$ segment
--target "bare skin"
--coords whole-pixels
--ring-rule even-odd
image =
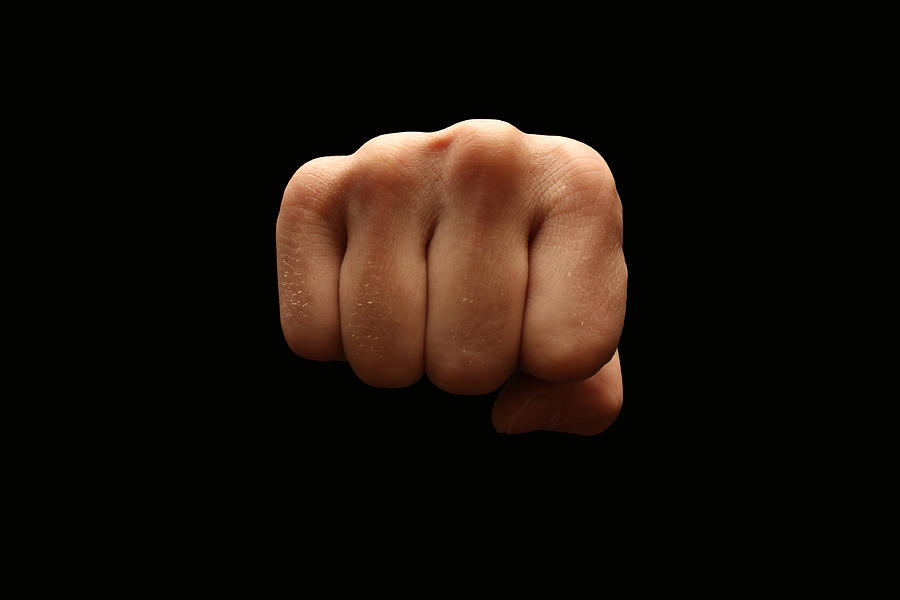
[[[276,229],[281,319],[286,341],[295,353],[312,361],[347,360],[359,379],[372,386],[393,388],[411,385],[425,375],[438,387],[453,394],[487,394],[504,385],[492,410],[495,429],[508,433],[549,430],[591,435],[605,431],[619,413],[624,393],[617,349],[625,313],[627,271],[622,246],[622,208],[610,170],[601,156],[589,146],[568,138],[526,134],[502,121],[471,119],[434,133],[404,132],[375,137],[350,156],[319,157],[300,167],[286,188]]]

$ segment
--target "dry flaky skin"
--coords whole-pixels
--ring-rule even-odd
[[[438,387],[455,394],[483,394],[495,390],[519,370],[500,395],[494,409],[494,426],[508,432],[548,429],[585,434],[601,432],[616,418],[622,398],[622,382],[616,350],[624,319],[627,272],[622,247],[622,209],[612,175],[601,156],[585,144],[566,138],[525,134],[503,121],[471,120],[434,133],[398,133],[375,137],[350,156],[318,158],[302,166],[287,185],[277,225],[278,270],[282,325],[288,345],[299,355],[314,360],[347,360],[363,382],[382,387],[402,387],[416,382],[425,372]]]

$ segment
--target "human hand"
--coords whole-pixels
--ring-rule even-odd
[[[470,120],[433,133],[406,132],[377,136],[351,155],[316,158],[300,167],[286,188],[276,229],[281,322],[287,343],[295,353],[310,360],[347,360],[361,381],[377,387],[405,387],[426,375],[438,387],[453,394],[486,394],[505,384],[495,403],[492,417],[496,430],[513,434],[540,429],[591,435],[603,431],[617,418],[622,402],[622,379],[617,349],[625,314],[627,270],[622,247],[622,208],[611,173],[602,157],[588,146],[568,138],[525,134],[503,121]]]

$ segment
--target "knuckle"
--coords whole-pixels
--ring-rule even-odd
[[[340,340],[335,331],[321,325],[312,328],[308,327],[299,327],[294,316],[282,313],[282,330],[285,341],[293,353],[308,360],[323,361],[339,360],[343,358],[343,352]]]
[[[522,174],[525,164],[523,148],[524,134],[508,122],[491,120],[475,120],[463,122],[454,127],[450,149],[448,155],[448,168],[452,182],[463,187],[509,181]]]
[[[345,157],[332,156],[313,159],[301,166],[290,179],[284,191],[278,222],[285,220],[330,220],[335,212],[338,196],[337,189],[345,171],[346,163]]]
[[[410,186],[412,181],[414,158],[408,148],[392,144],[370,141],[355,153],[355,157],[353,172],[355,187],[364,193],[375,194],[398,192]]]
[[[621,230],[622,214],[622,207],[612,172],[604,159],[597,151],[583,143],[565,138],[554,151],[555,157],[549,177],[553,183],[549,186],[551,193],[553,212],[564,213],[572,212],[585,216],[592,215],[601,216]]]
[[[478,139],[497,140],[497,141],[513,139],[524,135],[520,130],[510,123],[506,121],[495,119],[469,119],[458,123],[452,127],[453,132],[457,139],[466,137]]]
[[[615,192],[615,181],[611,171],[604,158],[593,148],[575,140],[565,139],[558,147],[556,151],[557,156],[558,172],[557,176],[568,185],[573,185],[578,189],[587,189],[604,192],[608,194]]]
[[[403,388],[415,384],[422,376],[422,369],[414,365],[395,365],[383,363],[366,364],[359,360],[350,359],[350,365],[357,377],[364,383],[370,386],[380,388]]]
[[[399,132],[379,135],[364,143],[353,155],[356,161],[356,165],[361,168],[361,173],[367,173],[374,177],[382,176],[386,182],[390,182],[399,177],[408,176],[413,173],[418,162],[418,157],[422,150],[425,134],[417,132]]]
[[[368,218],[376,214],[402,214],[416,198],[415,189],[420,185],[418,139],[417,135],[405,133],[383,135],[372,139],[354,153],[351,170],[351,190],[347,195],[349,202],[349,210],[352,215]]]
[[[416,132],[393,132],[375,136],[364,143],[356,152],[357,155],[375,154],[408,148],[416,145],[419,140],[423,137],[423,134]]]
[[[574,381],[586,379],[592,376],[604,365],[610,361],[615,353],[618,339],[589,339],[573,336],[565,339],[557,338],[543,340],[539,352],[529,352],[530,357],[528,369],[532,374],[545,381]]]
[[[469,359],[450,358],[439,361],[441,362],[431,361],[425,370],[431,382],[440,389],[449,393],[459,395],[481,395],[490,393],[499,388],[510,374],[495,367],[486,367],[482,365],[472,365]]]
[[[518,360],[518,348],[503,348],[489,341],[483,342],[478,339],[470,339],[465,342],[431,343],[425,353],[426,361],[426,370],[431,381],[439,388],[452,394],[474,395],[490,393],[500,387],[513,371]]]

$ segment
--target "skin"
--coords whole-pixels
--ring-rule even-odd
[[[350,156],[319,157],[303,165],[287,184],[276,228],[281,323],[287,343],[296,354],[315,361],[347,360],[358,377],[371,386],[393,388],[411,385],[425,375],[440,389],[457,395],[487,394],[504,385],[493,408],[492,421],[498,432],[517,433],[545,429],[593,436],[613,423],[622,405],[623,387],[617,348],[625,315],[627,271],[622,246],[622,208],[610,170],[601,156],[589,146],[568,138],[527,134],[502,121],[471,119],[434,133],[406,132],[375,137]]]

